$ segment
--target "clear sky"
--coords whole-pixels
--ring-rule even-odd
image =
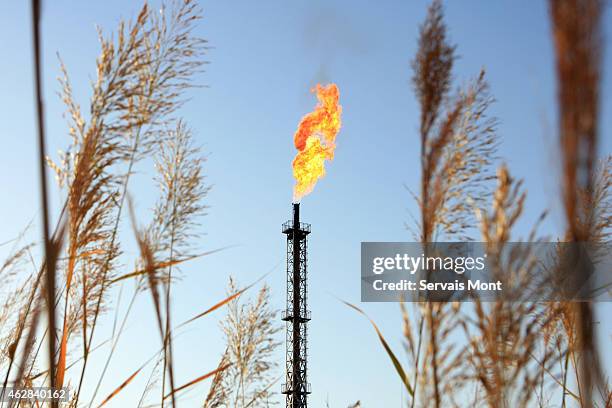
[[[210,42],[209,65],[197,81],[207,87],[189,91],[190,100],[181,113],[208,155],[206,174],[213,188],[207,200],[210,210],[202,222],[200,249],[209,250],[229,245],[238,246],[193,262],[183,268],[183,278],[174,291],[174,321],[181,321],[222,299],[229,274],[246,284],[277,266],[266,280],[272,287],[275,306],[283,308],[285,293],[285,239],[280,224],[290,217],[292,184],[291,161],[295,153],[292,137],[301,116],[313,109],[316,100],[309,90],[316,82],[333,81],[339,85],[344,124],[337,138],[336,156],[312,194],[302,201],[302,219],[313,224],[309,244],[309,307],[312,311],[309,338],[309,379],[312,384],[311,406],[323,406],[328,396],[331,408],[341,407],[360,399],[365,407],[395,407],[400,405],[400,383],[367,321],[338,301],[336,297],[359,303],[359,253],[361,241],[407,241],[413,238],[405,228],[416,208],[405,186],[418,191],[418,109],[410,83],[410,62],[415,52],[418,28],[425,15],[428,1],[242,1],[202,1],[205,16],[196,32]],[[466,0],[447,2],[446,17],[452,41],[459,45],[455,75],[460,84],[475,76],[485,66],[497,102],[490,111],[500,118],[501,156],[515,176],[524,178],[529,195],[519,233],[523,236],[544,208],[552,212],[542,232],[558,232],[562,218],[558,186],[559,163],[555,142],[554,67],[546,2],[526,0],[507,2]],[[34,128],[29,1],[7,1],[0,3],[0,183],[4,198],[0,203],[0,243],[16,236],[30,220],[34,220],[33,239],[39,238],[40,217]],[[141,2],[112,0],[97,2],[59,0],[43,2],[44,85],[47,127],[51,154],[69,143],[56,78],[59,74],[57,52],[68,66],[77,99],[86,106],[98,51],[96,23],[108,32],[114,29],[120,17],[134,17]],[[141,296],[100,394],[104,395],[118,385],[160,346],[149,295]],[[182,331],[175,344],[178,383],[185,382],[215,367],[223,348],[217,321],[224,314],[219,313]],[[401,318],[397,304],[362,304],[400,352]],[[147,181],[154,169],[144,162],[137,183],[130,187],[142,222],[146,222],[156,191]],[[605,70],[602,95],[601,152],[611,153],[612,81]],[[132,383],[112,405],[127,407],[143,387],[146,375]],[[186,406],[199,406],[206,393],[207,385],[195,387]],[[601,316],[604,346],[610,346],[611,323]],[[127,255],[135,255],[132,237],[125,233]],[[100,363],[95,361],[88,372],[93,383]],[[607,45],[604,66],[612,67],[612,53]],[[280,375],[284,365],[284,346],[278,356]],[[604,24],[608,32],[611,26],[608,12]],[[60,201],[56,192],[53,203],[56,210]],[[126,271],[133,265],[126,257]]]

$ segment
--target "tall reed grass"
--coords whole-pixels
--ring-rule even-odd
[[[192,77],[203,70],[207,42],[194,34],[194,27],[201,18],[201,10],[193,0],[175,2],[154,11],[145,3],[133,21],[121,21],[115,33],[108,35],[99,30],[100,52],[96,62],[96,75],[91,87],[91,98],[84,113],[74,95],[66,66],[61,62],[60,97],[66,107],[70,140],[68,148],[55,160],[46,157],[41,86],[37,80],[40,157],[44,222],[44,260],[39,268],[29,245],[17,246],[0,271],[3,283],[22,275],[24,264],[37,269],[11,296],[3,296],[0,317],[3,393],[8,385],[22,386],[47,385],[62,387],[69,382],[74,389],[69,406],[105,406],[131,383],[150,362],[157,362],[153,370],[160,372],[161,380],[158,388],[149,380],[139,405],[155,390],[159,390],[158,404],[177,406],[179,393],[208,378],[217,378],[231,365],[225,364],[183,385],[176,383],[173,356],[173,330],[195,321],[238,298],[245,289],[237,291],[211,308],[180,324],[174,323],[171,313],[171,287],[181,263],[213,252],[201,253],[193,243],[199,238],[197,226],[207,207],[205,199],[209,190],[204,174],[205,157],[193,141],[192,133],[180,116],[180,108],[185,102],[184,91],[194,86]],[[135,300],[140,293],[149,293],[153,302],[155,320],[160,336],[160,351],[101,399],[98,395]],[[121,258],[123,254],[119,231],[124,223],[124,207],[129,203],[130,179],[145,157],[154,157],[159,197],[149,224],[142,227],[132,211],[130,218],[140,253],[134,271],[125,273]],[[138,286],[121,320],[116,310],[112,339],[102,342],[96,329],[102,317],[112,310],[107,301],[110,291],[124,280],[134,280]],[[65,198],[54,230],[48,229],[49,211],[45,179],[47,165],[52,169]],[[33,0],[33,19],[36,77],[40,79],[40,3]],[[101,373],[88,372],[91,354],[110,342],[110,348]],[[49,362],[44,365],[42,348],[47,343]]]
[[[529,302],[525,295],[516,293],[512,301],[481,302],[477,299],[471,303],[419,302],[413,309],[401,304],[405,350],[409,358],[408,364],[402,363],[373,321],[374,328],[409,396],[408,405],[441,407],[465,405],[499,407],[529,406],[570,405],[586,407],[611,407],[612,397],[600,363],[596,338],[594,308],[590,302]],[[417,52],[412,64],[414,90],[420,106],[421,184],[420,194],[413,194],[421,211],[413,231],[415,239],[425,243],[441,240],[471,240],[475,237],[469,226],[479,225],[481,240],[490,252],[495,252],[505,243],[518,239],[512,231],[524,208],[526,195],[521,181],[513,178],[505,165],[499,165],[496,176],[492,175],[497,143],[496,129],[497,119],[487,116],[488,107],[495,101],[489,93],[484,70],[470,83],[453,94],[452,70],[456,57],[456,46],[449,42],[441,1],[434,0],[421,27]],[[560,241],[609,242],[612,213],[610,156],[600,159],[597,150],[602,37],[601,18],[604,4],[597,0],[551,0],[549,4],[556,58],[559,120],[558,128],[560,153],[563,165],[559,179],[564,204],[567,233]],[[522,252],[495,266],[499,277],[518,276],[517,271],[533,270],[530,254]],[[532,242],[550,240],[539,236],[536,225],[526,240]],[[542,277],[542,283],[559,273],[560,269]],[[494,180],[498,183],[495,189],[489,182]]]
[[[0,368],[3,394],[8,386],[74,385],[69,407],[106,406],[116,399],[149,365],[150,374],[137,405],[179,406],[183,392],[207,379],[211,384],[201,403],[205,407],[267,407],[275,383],[273,353],[279,346],[268,287],[263,285],[254,301],[240,298],[252,285],[240,289],[230,280],[227,297],[178,324],[172,317],[172,287],[182,263],[216,251],[201,252],[193,243],[199,238],[197,224],[207,210],[206,198],[210,188],[204,176],[205,156],[193,141],[192,132],[180,115],[185,90],[195,86],[192,78],[204,68],[207,42],[193,33],[202,11],[193,0],[177,0],[157,12],[144,5],[133,21],[121,21],[113,35],[99,33],[100,49],[90,96],[84,111],[74,96],[67,68],[61,63],[60,93],[68,120],[69,146],[55,159],[47,158],[41,79],[40,2],[32,0],[32,18],[43,236],[41,260],[22,236],[12,241],[11,255],[0,265],[0,288],[16,288],[0,294]],[[465,405],[497,407],[567,405],[586,407],[612,407],[612,391],[602,367],[595,326],[595,309],[589,302],[528,302],[518,294],[514,301],[500,300],[489,303],[418,302],[401,305],[403,343],[408,360],[398,357],[374,321],[370,321],[409,397],[408,405],[441,407]],[[483,70],[459,87],[452,76],[458,48],[449,41],[441,0],[434,0],[420,29],[417,52],[412,62],[412,81],[420,109],[420,190],[413,194],[420,210],[413,229],[415,240],[426,242],[480,239],[491,253],[516,238],[513,230],[523,212],[527,193],[496,156],[498,120],[487,113],[494,102]],[[567,232],[558,241],[577,242],[609,242],[612,224],[612,156],[602,158],[598,151],[600,106],[603,1],[597,0],[550,0],[549,5],[556,62],[559,152],[562,164],[559,182]],[[205,317],[224,306],[229,310],[220,328],[227,344],[217,366],[186,382],[177,383],[173,345],[176,330]],[[159,350],[106,390],[104,381],[137,297],[143,293],[151,296],[154,322],[159,333]],[[135,215],[129,193],[132,174],[154,156],[159,195],[148,224]],[[134,281],[137,286],[122,317],[116,309],[111,340],[100,340],[99,320],[113,312],[108,295],[119,282]],[[123,270],[124,245],[118,232],[125,223],[126,205],[139,252],[132,271]],[[46,180],[47,166],[52,169],[64,196],[53,227]],[[515,276],[514,271],[531,268],[529,253],[519,253],[494,266],[501,276]],[[107,344],[109,349],[101,372],[91,373],[91,353],[100,353]],[[527,240],[544,242],[535,225]]]

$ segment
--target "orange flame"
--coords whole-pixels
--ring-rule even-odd
[[[335,144],[335,138],[341,126],[341,117],[342,107],[338,104],[339,98],[339,89],[334,83],[324,86],[318,84],[310,92],[315,92],[319,101],[313,112],[309,113],[302,118],[294,137],[294,142],[298,152],[293,162],[293,174],[296,182],[294,187],[293,202],[299,202],[301,198],[312,191],[317,181],[325,175],[325,160],[332,160],[334,156]]]

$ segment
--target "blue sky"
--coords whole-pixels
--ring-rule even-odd
[[[196,32],[211,43],[206,70],[196,81],[208,87],[188,91],[190,100],[181,113],[208,155],[205,171],[213,188],[208,198],[209,214],[202,220],[200,249],[209,250],[229,245],[238,246],[186,265],[174,292],[175,321],[182,320],[222,299],[229,274],[247,284],[275,267],[267,279],[273,290],[274,304],[281,308],[285,297],[285,238],[279,226],[290,217],[292,185],[291,161],[295,153],[291,139],[301,116],[313,109],[316,100],[309,90],[317,81],[338,83],[344,118],[334,161],[327,166],[327,176],[302,203],[302,219],[313,224],[309,245],[310,308],[313,316],[309,336],[312,406],[322,406],[328,396],[331,407],[341,407],[360,399],[365,407],[400,406],[400,383],[366,320],[341,304],[336,297],[359,303],[359,250],[361,241],[407,241],[413,238],[405,228],[416,208],[405,186],[418,191],[418,108],[410,83],[410,62],[416,50],[418,27],[426,14],[427,0],[371,2],[365,1],[245,1],[203,1],[204,17]],[[518,235],[523,237],[544,208],[552,212],[542,231],[556,233],[563,223],[558,190],[559,163],[555,141],[554,68],[546,1],[487,2],[471,0],[446,4],[446,18],[452,41],[458,44],[457,83],[464,83],[485,66],[496,101],[490,112],[500,118],[501,156],[515,176],[523,178],[529,195]],[[0,32],[2,55],[0,62],[0,182],[5,199],[0,203],[0,243],[16,236],[31,219],[39,229],[39,205],[34,128],[29,13],[28,2],[2,2]],[[43,4],[44,88],[50,154],[68,145],[67,126],[62,116],[64,109],[57,96],[58,52],[68,68],[78,101],[86,107],[98,49],[96,24],[111,32],[121,17],[134,17],[142,4],[137,1],[74,2],[59,0]],[[157,349],[159,341],[148,295],[140,297],[100,395],[110,392]],[[185,382],[215,367],[223,348],[216,316],[184,329],[176,343],[177,383]],[[363,304],[399,351],[401,330],[399,307],[394,304]],[[149,181],[154,169],[145,161],[131,189],[141,222],[146,222],[156,191]],[[600,152],[612,153],[610,99],[612,88],[608,71],[603,76]],[[137,396],[144,383],[144,377],[131,384],[113,406],[122,406]],[[126,270],[131,267],[135,249],[126,223]],[[195,387],[186,406],[196,406],[205,396],[206,387]],[[610,344],[610,322],[603,322],[602,340]],[[612,67],[612,53],[607,45],[603,67]],[[94,379],[100,363],[95,361],[88,373]],[[52,203],[57,210],[61,197],[55,190]],[[278,354],[281,374],[284,353]],[[603,26],[611,27],[609,12]]]

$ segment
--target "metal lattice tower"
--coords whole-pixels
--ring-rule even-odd
[[[307,381],[307,323],[310,319],[310,312],[307,308],[307,235],[311,232],[310,224],[300,223],[299,218],[299,203],[293,203],[293,220],[285,222],[282,227],[283,233],[287,235],[287,304],[282,313],[282,318],[286,323],[286,381],[282,386],[282,393],[286,395],[286,408],[307,408],[307,395],[311,392],[310,385]]]

